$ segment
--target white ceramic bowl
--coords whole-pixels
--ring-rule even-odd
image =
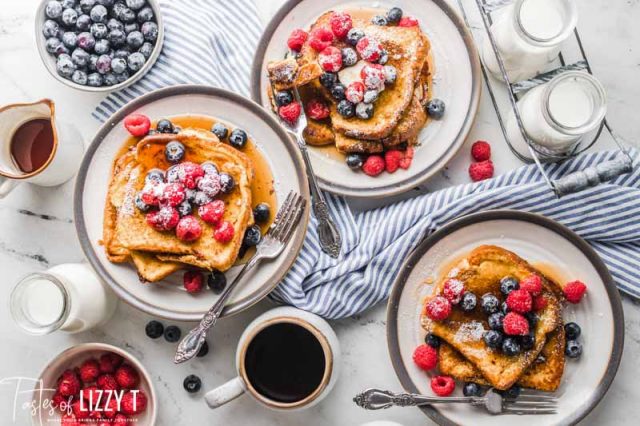
[[[42,32],[42,27],[47,18],[44,11],[48,0],[42,0],[36,13],[35,22],[35,37],[36,43],[40,57],[46,68],[53,77],[64,84],[78,90],[89,92],[100,93],[113,91],[121,89],[130,85],[137,81],[144,76],[156,61],[160,54],[164,40],[164,24],[159,5],[157,0],[147,0],[147,2],[153,10],[158,28],[158,37],[155,44],[154,49],[142,68],[128,79],[121,83],[110,86],[93,87],[76,83],[59,75],[56,69],[56,57],[46,51],[46,39]]]
[[[67,369],[81,366],[82,362],[92,357],[98,358],[106,352],[115,353],[123,357],[125,361],[137,370],[140,376],[140,385],[137,387],[147,395],[147,407],[144,413],[135,417],[137,426],[151,426],[156,423],[157,411],[157,400],[150,376],[141,363],[131,354],[118,347],[101,343],[86,343],[73,346],[60,353],[45,366],[40,375],[33,394],[33,403],[42,409],[32,411],[32,426],[59,424],[60,414],[58,410],[50,410],[45,403],[52,398],[54,392],[47,389],[55,389],[58,377]]]

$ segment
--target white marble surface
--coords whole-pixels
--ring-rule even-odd
[[[53,334],[42,338],[24,335],[13,324],[8,311],[8,299],[11,288],[22,275],[60,263],[81,261],[83,256],[76,239],[72,216],[73,182],[69,183],[53,190],[24,185],[0,202],[0,269],[4,278],[0,294],[0,379],[15,376],[35,377],[46,361],[65,348],[79,342],[102,341],[123,347],[138,356],[151,372],[160,400],[159,425],[300,425],[354,425],[373,420],[394,420],[406,426],[430,423],[417,409],[395,409],[373,413],[363,411],[350,402],[354,394],[368,387],[400,389],[391,366],[385,343],[385,307],[383,303],[358,316],[332,322],[343,346],[342,375],[333,392],[321,403],[310,410],[293,413],[273,413],[259,406],[245,396],[216,411],[208,410],[202,399],[202,393],[190,396],[182,388],[182,380],[188,374],[196,374],[203,378],[205,389],[219,385],[233,377],[233,354],[239,334],[252,318],[272,306],[268,300],[235,317],[222,321],[209,338],[213,350],[206,358],[176,367],[171,362],[174,346],[163,341],[151,341],[144,336],[143,326],[151,318],[121,303],[115,317],[101,329],[78,335]],[[637,111],[640,106],[640,25],[640,0],[592,0],[580,2],[580,27],[595,70],[609,92],[610,120],[619,132],[629,139],[640,141],[640,128],[637,124]],[[4,1],[0,5],[0,105],[49,97],[55,100],[60,116],[75,122],[88,142],[97,125],[89,113],[102,96],[76,92],[53,79],[42,65],[35,49],[32,20],[38,0]],[[637,372],[640,368],[640,305],[624,299],[626,347],[618,375],[605,399],[583,423],[591,425],[614,424],[635,424],[640,412]],[[441,174],[426,186],[431,189],[468,181],[469,145],[477,139],[492,140],[497,173],[504,172],[520,164],[505,147],[488,100],[485,96],[475,126],[466,145]],[[0,424],[28,425],[26,414],[18,407],[13,420],[14,388],[0,384]],[[266,20],[282,0],[257,0]],[[610,141],[605,141],[600,147],[610,146]],[[191,324],[180,324],[185,331]]]

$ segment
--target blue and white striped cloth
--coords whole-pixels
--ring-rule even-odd
[[[300,255],[283,281],[270,295],[274,299],[329,318],[340,318],[358,313],[386,298],[403,260],[424,237],[456,217],[484,210],[507,208],[539,213],[565,224],[587,240],[606,262],[620,290],[640,299],[640,171],[636,151],[632,151],[635,161],[634,172],[609,183],[557,200],[534,166],[526,166],[488,181],[450,188],[370,211],[353,213],[344,198],[326,194],[330,208],[343,236],[343,253],[339,259],[331,259],[320,251],[315,221],[313,217]],[[249,94],[249,69],[261,29],[253,0],[173,0],[160,3],[166,24],[166,36],[163,51],[157,63],[142,80],[126,89],[108,96],[94,111],[93,116],[103,121],[128,101],[151,90],[175,84],[197,83],[223,87],[245,95]],[[613,158],[614,152],[601,152],[582,156],[559,165],[547,165],[550,176],[555,177]]]

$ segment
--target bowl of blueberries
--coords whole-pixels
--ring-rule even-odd
[[[37,46],[42,60],[50,73],[61,82],[76,89],[93,92],[104,92],[120,89],[133,83],[142,77],[155,62],[161,51],[164,35],[164,28],[159,6],[156,0],[43,0],[37,12],[35,25]]]

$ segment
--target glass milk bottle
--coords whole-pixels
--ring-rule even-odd
[[[494,13],[495,18],[491,30],[504,63],[507,75],[512,83],[528,79],[546,70],[548,66],[558,55],[562,44],[571,34],[577,24],[577,9],[573,0],[518,0],[513,3]],[[486,36],[483,43],[482,52],[483,61],[488,70],[498,79],[503,80],[501,71],[489,38]]]
[[[28,333],[38,335],[48,334],[60,330],[70,333],[77,333],[91,329],[107,321],[113,314],[117,306],[117,299],[114,293],[101,281],[87,264],[62,264],[54,267],[44,272],[32,273],[22,279],[13,290],[11,296],[11,312],[15,322]]]
[[[531,140],[538,146],[543,153],[556,154],[565,153],[580,141],[582,137],[600,126],[606,114],[606,96],[605,91],[600,82],[591,75],[581,71],[574,71],[561,74],[545,84],[537,86],[526,93],[517,103],[523,126]],[[508,138],[516,148],[522,149],[526,144],[518,126],[515,115],[511,114],[507,124],[507,130]]]

